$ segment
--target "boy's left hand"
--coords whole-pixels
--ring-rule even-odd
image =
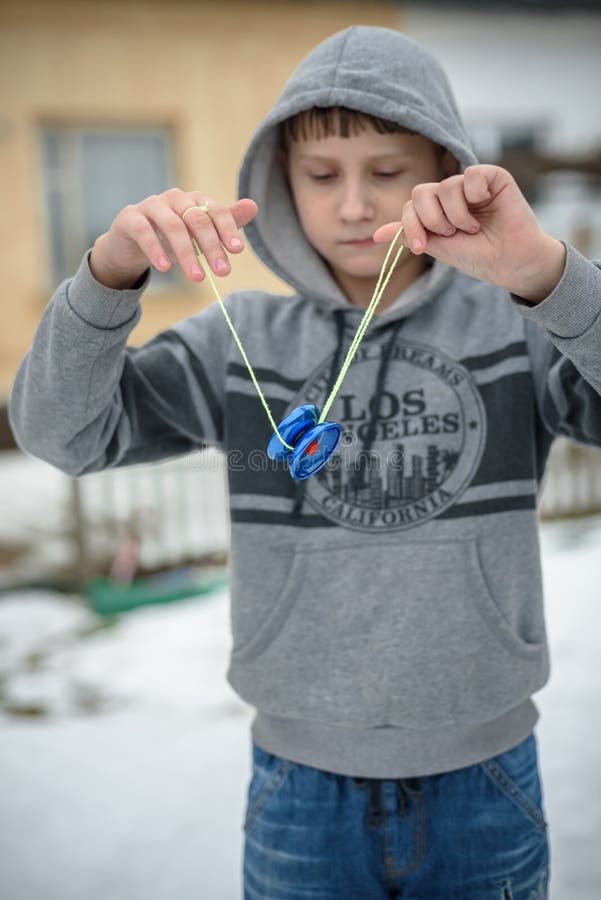
[[[403,236],[399,238],[416,255],[426,253],[478,279],[498,285],[535,304],[550,295],[564,272],[566,252],[563,244],[542,230],[532,210],[509,172],[495,165],[483,164],[467,167],[464,172],[434,183],[420,184],[413,188],[411,199],[404,204],[402,211]],[[378,228],[373,235],[375,242],[391,240],[402,222],[392,222]]]

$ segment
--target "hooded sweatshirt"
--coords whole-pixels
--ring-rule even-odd
[[[601,447],[601,268],[568,244],[564,274],[553,292],[537,305],[436,261],[370,325],[327,418],[343,424],[344,437],[330,464],[298,486],[284,465],[265,456],[272,429],[218,303],[163,330],[139,348],[125,345],[141,314],[140,300],[152,276],[149,269],[134,289],[119,291],[100,285],[90,273],[88,250],[75,274],[56,288],[16,375],[9,400],[10,421],[19,447],[74,477],[112,467],[157,461],[213,444],[227,455],[231,528],[231,653],[226,677],[239,696],[256,710],[251,735],[265,750],[303,764],[360,778],[403,778],[438,773],[470,765],[515,746],[531,732],[540,714],[531,697],[548,681],[549,669],[536,510],[547,457],[556,434]],[[323,404],[364,311],[351,305],[304,234],[275,154],[279,122],[312,106],[344,106],[393,120],[450,149],[463,168],[477,162],[443,71],[430,54],[399,31],[357,25],[329,37],[302,60],[250,142],[240,169],[239,196],[256,200],[259,214],[244,230],[256,254],[295,291],[290,297],[252,289],[231,292],[224,301],[277,421],[302,403]]]

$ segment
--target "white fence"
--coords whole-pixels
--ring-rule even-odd
[[[120,543],[134,536],[140,539],[138,567],[145,570],[170,567],[207,556],[226,556],[229,543],[229,518],[227,506],[227,483],[224,456],[216,451],[208,449],[153,465],[131,466],[107,470],[71,480],[71,485],[76,523],[75,535],[79,546],[80,565],[86,571],[99,561],[112,559]]]
[[[539,514],[542,519],[557,518],[601,512],[601,450],[580,444],[563,437],[555,440],[548,460],[542,494],[539,505]]]

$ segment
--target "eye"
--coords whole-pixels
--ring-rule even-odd
[[[379,177],[393,177],[401,174],[401,172],[399,171],[396,171],[392,172],[376,172],[375,174]]]
[[[309,176],[312,180],[317,181],[324,181],[334,176],[331,174],[312,174]]]

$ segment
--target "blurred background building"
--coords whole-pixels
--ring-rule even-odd
[[[237,168],[247,142],[292,70],[311,46],[334,31],[359,21],[398,28],[429,46],[446,69],[481,161],[502,164],[512,171],[548,229],[569,240],[587,255],[601,255],[599,57],[599,18],[590,12],[599,2],[481,2],[477,3],[305,2],[298,0],[173,0],[168,4],[152,0],[1,0],[0,5],[0,153],[3,206],[0,247],[5,296],[0,315],[0,400],[6,397],[17,366],[27,348],[50,295],[62,280],[74,274],[84,253],[124,206],[172,186],[201,190],[231,203],[235,199]],[[175,265],[169,273],[154,272],[144,300],[144,315],[130,338],[134,345],[212,300],[209,285],[192,285]],[[227,289],[255,286],[288,290],[250,252],[236,259]]]

